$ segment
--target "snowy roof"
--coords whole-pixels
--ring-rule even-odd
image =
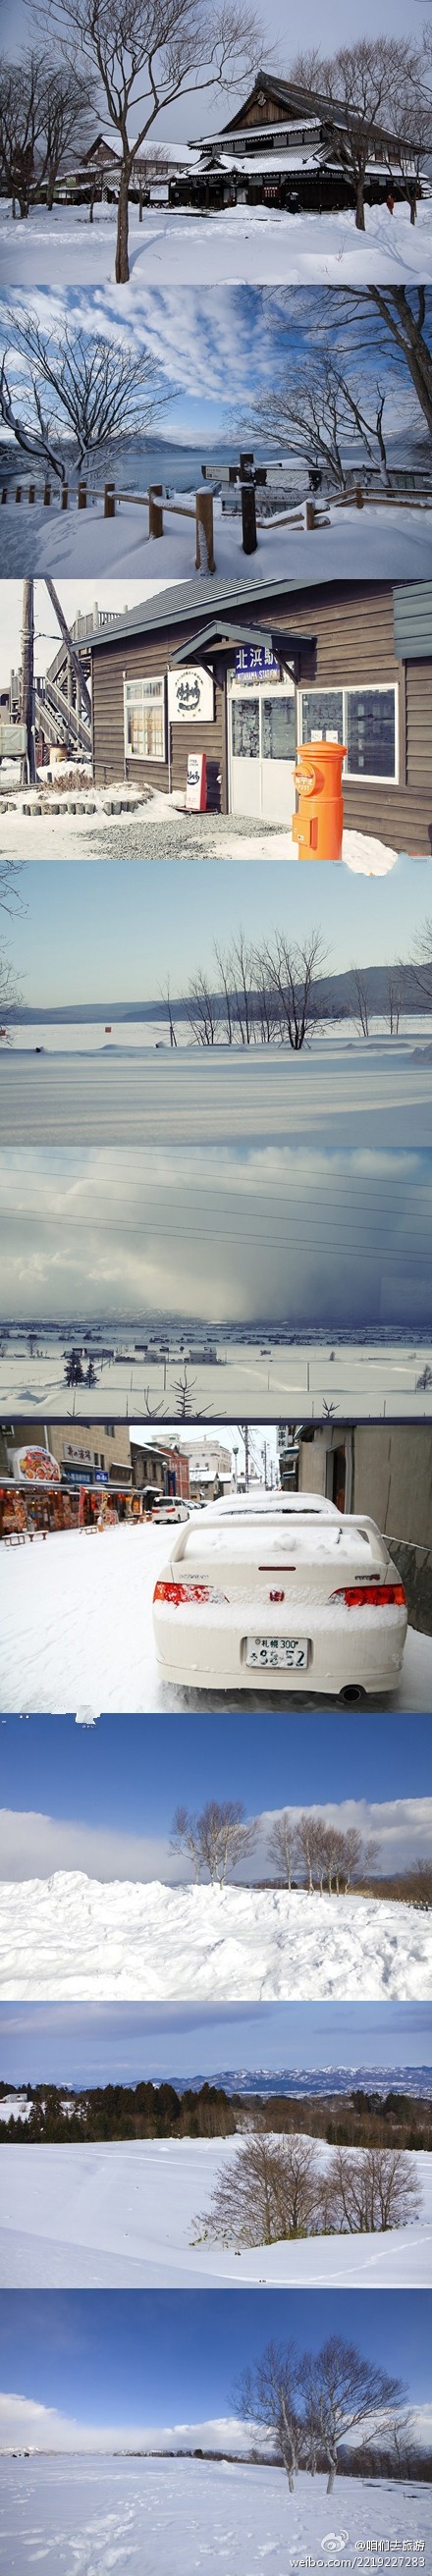
[[[288,113],[294,108],[294,113],[306,115],[316,114],[330,123],[346,127],[350,120],[350,112],[346,103],[312,89],[303,88],[291,81],[283,81],[260,69],[257,74],[252,88],[244,102],[243,106],[227,124],[223,131],[228,134],[242,130],[242,122],[254,99],[260,105],[260,92],[264,99],[275,99]],[[370,130],[383,140],[389,136],[389,128],[380,126],[377,122]]]

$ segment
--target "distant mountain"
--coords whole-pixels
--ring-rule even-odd
[[[170,2078],[179,2094],[188,2089],[198,2090],[205,2081],[209,2080],[228,2094],[260,2095],[264,2097],[276,2094],[290,2098],[315,2097],[350,2093],[353,2089],[385,2094],[396,2090],[419,2098],[432,2099],[432,2066],[385,2068],[365,2066],[330,2066],[319,2069],[221,2069],[213,2073],[210,2080],[203,2073]]]
[[[125,1002],[108,1000],[49,1007],[42,1005],[17,1005],[9,1011],[9,1026],[40,1023],[48,1025],[101,1023],[156,1022],[168,1026],[166,1006],[160,998]],[[317,1017],[357,1016],[353,970],[317,979],[313,990]],[[369,1008],[373,1015],[385,1013],[388,996],[389,968],[382,964],[362,969],[362,979],[367,988]],[[412,966],[408,963],[398,969],[402,1013],[432,1013],[432,1002],[423,997],[416,982]],[[178,1020],[186,1018],[188,1005],[183,997],[174,998],[171,1005],[173,1017]]]

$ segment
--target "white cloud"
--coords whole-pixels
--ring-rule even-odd
[[[178,2424],[166,2427],[130,2424],[117,2426],[85,2424],[63,2415],[56,2409],[43,2406],[31,2398],[0,2391],[0,2452],[10,2448],[33,2448],[46,2451],[100,2451],[107,2453],[124,2448],[150,2450],[172,2446],[187,2449],[198,2443],[202,2446],[238,2450],[250,2448],[250,2429],[233,2418],[209,2419],[197,2424]]]

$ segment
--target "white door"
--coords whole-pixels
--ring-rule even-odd
[[[232,683],[228,699],[230,798],[230,810],[243,815],[283,824],[290,821],[295,808],[294,774],[296,737],[295,690],[293,682],[288,680],[271,687],[268,682],[256,689],[242,686],[241,682]]]

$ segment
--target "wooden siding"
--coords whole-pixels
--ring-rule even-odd
[[[251,596],[249,616],[262,626],[316,635],[316,646],[305,651],[302,680],[329,686],[398,682],[401,780],[396,788],[386,782],[345,781],[346,826],[369,832],[388,845],[423,856],[432,856],[432,661],[404,667],[394,657],[392,585],[347,582],[290,592],[267,604]],[[109,630],[93,658],[95,779],[104,786],[124,776],[164,789],[168,787],[168,763],[124,761],[123,678],[166,671],[177,649],[208,621],[208,605],[202,613],[198,591],[195,615],[184,625],[114,643]],[[171,726],[172,784],[179,790],[185,785],[187,752],[193,746],[221,768],[221,810],[227,811],[227,790],[224,691],[219,685],[215,692],[216,718],[214,725]],[[228,613],[230,625],[245,623],[245,603]]]

